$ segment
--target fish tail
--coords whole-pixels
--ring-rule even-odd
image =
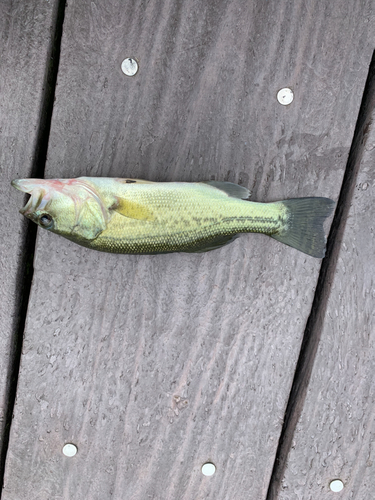
[[[332,212],[335,205],[334,201],[330,199],[321,197],[312,197],[308,198],[302,198],[285,200],[279,203],[283,205],[286,210],[285,223],[281,229],[276,233],[269,236],[304,253],[317,258],[323,258],[325,254],[326,240],[323,225],[324,221]]]

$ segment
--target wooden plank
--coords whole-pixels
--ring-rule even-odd
[[[161,498],[265,498],[303,329],[310,309],[320,263],[261,235],[245,235],[228,247],[203,255],[119,256],[94,253],[45,232],[38,237],[35,271],[4,492],[5,500],[21,499],[31,488],[37,498]],[[162,2],[68,2],[62,54],[47,166],[47,177],[71,177],[85,174],[139,177],[154,180],[229,180],[250,186],[255,201],[314,195],[337,197],[367,73],[370,25],[361,21],[371,4],[328,2],[253,2],[166,1]],[[132,79],[121,74],[120,63],[127,55],[139,59],[140,72]],[[295,101],[287,108],[276,102],[276,90],[287,85],[295,90]],[[218,468],[214,478],[205,478],[199,469],[205,461],[213,461]],[[78,445],[78,454],[71,460],[60,453],[66,441]]]
[[[9,401],[10,379],[18,373],[12,373],[18,347],[18,330],[25,283],[24,251],[26,228],[26,221],[17,216],[20,199],[9,184],[13,178],[30,176],[33,168],[44,89],[47,63],[51,42],[51,30],[56,2],[31,1],[24,3],[5,0],[0,3],[0,87],[1,91],[0,108],[0,196],[2,203],[2,216],[0,220],[0,266],[1,270],[0,291],[0,337],[0,439],[2,443],[2,455],[4,451],[4,435]]]
[[[375,455],[374,444],[375,423],[374,384],[375,325],[374,310],[374,283],[375,279],[374,246],[375,129],[373,124],[375,116],[375,71],[372,67],[372,85],[369,89],[369,103],[372,108],[372,114],[364,123],[364,150],[337,262],[337,266],[326,310],[319,348],[313,369],[307,397],[298,425],[283,482],[283,491],[279,498],[286,500],[292,500],[300,498],[329,500],[333,494],[330,488],[331,481],[340,479],[344,486],[339,499],[372,498],[375,485],[373,469]]]

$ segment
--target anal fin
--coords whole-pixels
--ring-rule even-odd
[[[220,248],[230,243],[236,239],[236,238],[240,235],[236,234],[234,235],[224,236],[220,236],[205,242],[202,242],[202,246],[200,248],[199,246],[194,249],[188,250],[181,250],[188,253],[202,253],[210,251],[216,249]]]

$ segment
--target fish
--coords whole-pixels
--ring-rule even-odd
[[[151,254],[177,252],[204,252],[220,248],[230,243],[242,233],[263,233],[312,257],[323,258],[325,254],[326,240],[323,223],[333,210],[335,202],[329,198],[319,197],[305,197],[265,203],[249,201],[250,192],[246,187],[222,181],[186,182],[157,182],[126,178],[79,177],[70,179],[18,179],[12,181],[12,186],[30,196],[26,206],[19,212],[42,228],[62,236],[82,246],[104,252],[131,254]]]

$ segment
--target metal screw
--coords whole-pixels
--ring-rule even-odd
[[[202,467],[202,471],[203,475],[208,476],[212,476],[215,472],[216,470],[216,466],[212,463],[205,463]]]
[[[68,457],[72,457],[76,455],[78,450],[78,449],[74,444],[68,443],[69,444],[65,444],[62,450],[63,454]]]
[[[138,63],[135,58],[130,57],[128,58],[127,58],[122,61],[121,68],[124,74],[128,76],[135,76],[138,71],[139,68]]]
[[[336,492],[340,492],[344,488],[344,484],[343,483],[340,479],[336,479],[336,480],[331,481],[329,486],[330,486],[331,491]]]
[[[285,105],[289,105],[293,100],[294,96],[293,91],[289,88],[283,88],[279,90],[277,94],[277,99],[280,104]]]

